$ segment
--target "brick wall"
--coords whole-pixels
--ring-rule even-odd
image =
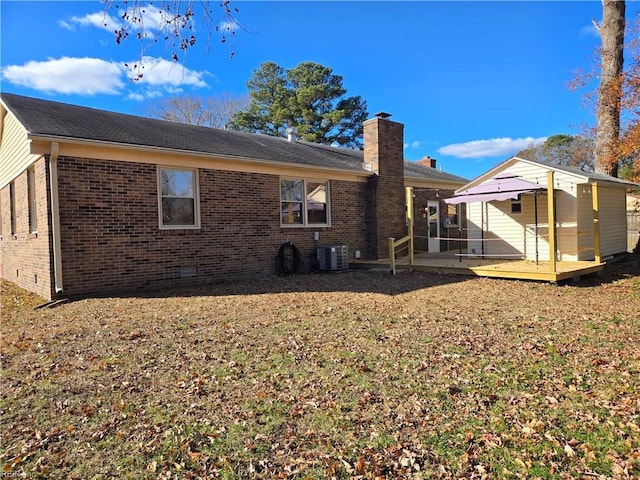
[[[27,171],[23,172],[8,185],[0,191],[0,222],[2,222],[2,237],[0,241],[0,276],[47,299],[51,299],[53,287],[51,249],[51,234],[49,226],[48,200],[49,196],[48,183],[48,163],[42,157],[28,169],[34,176],[35,213],[37,225],[35,231],[31,228],[29,209],[29,184]],[[15,218],[15,231],[11,232],[11,208],[10,191],[13,187],[13,193]]]
[[[364,251],[366,247],[365,232],[366,184],[340,181],[330,181],[332,227],[280,228],[279,182],[278,175],[255,174],[199,169],[201,228],[194,230],[160,230],[158,224],[157,170],[155,165],[61,157],[58,161],[64,290],[66,296],[90,295],[195,282],[243,278],[275,274],[275,257],[281,244],[288,240],[294,241],[305,261],[305,269],[310,269],[314,261],[316,244],[347,244],[352,259],[354,250]],[[321,237],[317,243],[312,237],[316,230]],[[184,277],[185,272],[198,274]]]
[[[371,165],[374,172],[378,174],[377,178],[371,180],[369,186],[375,207],[369,218],[369,230],[376,233],[371,238],[374,243],[368,248],[374,258],[385,258],[389,256],[388,247],[388,237],[399,239],[407,235],[406,218],[406,202],[404,184],[403,124],[391,121],[385,118],[376,117],[363,123],[364,137],[364,162]]]
[[[428,201],[439,201],[441,231],[440,236],[444,238],[455,238],[466,237],[466,223],[463,205],[459,221],[463,222],[463,232],[458,228],[443,229],[443,225],[447,212],[447,205],[442,199],[454,196],[455,190],[436,189],[428,188],[413,188],[414,216],[414,247],[416,251],[428,252],[428,224],[424,208]],[[466,247],[466,241],[461,243],[456,240],[442,240],[440,243],[440,251],[453,250],[459,250],[461,245],[464,250]]]

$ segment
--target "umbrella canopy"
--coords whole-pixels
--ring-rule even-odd
[[[453,204],[477,202],[500,201],[511,199],[516,199],[520,194],[533,192],[542,190],[546,190],[546,187],[535,183],[524,180],[512,174],[501,174],[473,187],[459,192],[453,197],[443,200],[448,204]]]

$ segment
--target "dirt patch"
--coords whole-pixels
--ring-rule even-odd
[[[48,309],[32,310],[40,302],[3,282],[0,407],[3,431],[0,458],[5,474],[55,478],[627,478],[640,477],[640,270],[636,256],[607,268],[603,275],[564,285],[414,273],[396,276],[359,272],[278,277],[249,283],[227,283],[127,297],[87,299]]]

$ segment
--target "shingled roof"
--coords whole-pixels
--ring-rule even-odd
[[[362,151],[300,141],[291,142],[284,138],[198,126],[113,112],[17,95],[3,92],[1,97],[8,110],[14,114],[31,136],[63,140],[93,141],[130,146],[139,146],[256,160],[331,168],[371,175],[364,167]],[[424,167],[413,162],[405,162],[405,173],[408,177],[461,182],[467,182],[463,178],[440,171]]]
[[[405,161],[405,177],[423,179],[428,179],[436,181],[440,181],[460,183],[467,183],[468,179],[442,171],[438,169],[429,167],[414,161]]]
[[[540,165],[545,167],[575,175],[585,177],[590,182],[603,182],[625,184],[625,185],[634,186],[635,184],[626,180],[604,174],[598,173],[597,172],[584,170],[576,166],[571,166],[556,164],[552,164],[523,158],[515,156],[517,157],[512,157],[513,160],[518,160]]]

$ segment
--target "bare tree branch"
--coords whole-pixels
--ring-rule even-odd
[[[185,58],[187,51],[194,46],[204,35],[208,43],[215,32],[219,34],[221,43],[231,45],[230,40],[238,29],[243,29],[235,17],[238,12],[237,8],[231,5],[231,0],[223,0],[219,2],[209,2],[205,0],[162,0],[154,4],[143,0],[100,0],[104,5],[105,16],[115,12],[121,23],[114,31],[116,44],[120,44],[130,38],[136,37],[140,45],[140,59],[147,54],[148,50],[155,45],[164,43],[163,56],[175,61]],[[132,69],[135,73],[134,80],[140,80],[143,76],[139,61]],[[230,56],[233,57],[235,53],[230,46]]]
[[[223,93],[216,97],[182,96],[149,101],[143,108],[143,113],[148,116],[176,122],[222,129],[229,129],[232,117],[238,112],[247,108],[249,104],[249,97],[245,95],[240,96]]]

